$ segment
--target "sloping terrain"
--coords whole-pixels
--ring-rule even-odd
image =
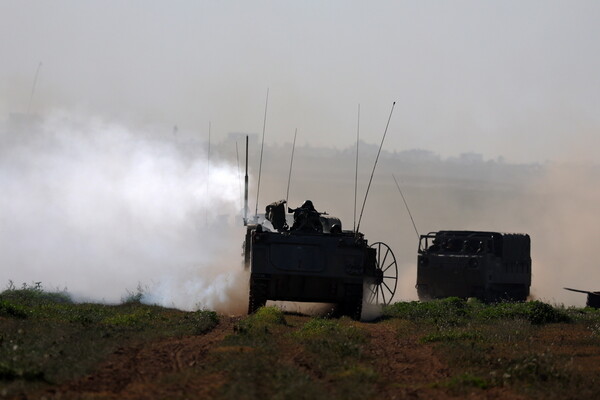
[[[0,398],[31,399],[256,399],[261,398],[290,399],[536,399],[596,399],[600,394],[598,378],[600,371],[600,316],[597,310],[564,310],[537,302],[514,304],[485,305],[452,299],[428,303],[396,303],[385,310],[384,318],[374,322],[358,322],[347,319],[322,318],[286,313],[272,307],[262,308],[253,316],[232,317],[206,312],[189,313],[152,307],[133,302],[117,306],[79,305],[49,301],[26,302],[0,295]]]

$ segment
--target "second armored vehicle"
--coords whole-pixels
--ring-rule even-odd
[[[420,236],[417,272],[417,291],[420,300],[424,300],[454,296],[463,298],[474,297],[490,302],[505,300],[525,301],[529,295],[531,282],[530,236],[526,234],[509,234],[494,232],[462,231],[449,231],[430,232],[429,234]]]

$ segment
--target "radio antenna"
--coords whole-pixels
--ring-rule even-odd
[[[359,150],[359,141],[360,119],[360,104],[358,104],[358,110],[357,133],[356,151],[355,174],[355,179],[354,202],[354,217],[353,228],[356,233],[356,219],[357,197],[357,188],[358,172]]]
[[[42,62],[39,62],[38,67],[37,67],[31,92],[28,105],[27,112],[28,116],[30,113],[30,112],[32,101],[38,78],[39,72],[41,68],[42,64]]]
[[[372,172],[370,178],[361,210],[357,227],[356,228],[356,234],[359,230],[359,229],[366,202],[372,181],[376,167],[380,154],[383,145],[388,129],[391,118],[394,110],[395,103],[394,101],[388,118],[388,119],[382,139],[377,155]]]
[[[296,127],[295,131],[292,149],[290,165],[288,180],[287,190],[286,195],[286,204],[288,203],[291,178],[292,168],[294,156],[295,145],[296,143],[297,129]]]
[[[248,150],[249,146],[248,144],[249,140],[249,136],[247,135],[246,134],[245,163],[245,173],[244,196],[244,217],[243,215],[244,222],[244,226],[246,226],[248,222],[247,218],[248,214],[248,159],[248,154],[249,154]]]
[[[418,239],[420,238],[416,225],[411,212],[403,194],[396,178],[393,173],[392,176],[395,182],[399,192],[401,196],[406,208],[411,220]]]
[[[255,212],[255,217],[259,216],[258,215],[258,206],[259,196],[261,177],[262,164],[263,156],[264,142],[266,126],[266,121],[268,104],[269,90],[268,88],[267,91],[265,105],[265,109],[263,125],[262,138],[261,151],[260,156],[259,171],[257,191],[257,196]]]
[[[206,189],[207,205],[208,203],[209,194],[210,176],[210,161],[211,139],[211,123],[209,120],[208,133],[208,141],[207,162],[207,170]],[[208,224],[208,205],[206,208],[205,216],[206,224]]]
[[[236,151],[236,155],[238,171],[238,177],[240,193],[240,207],[243,207],[242,187],[241,176],[241,172],[239,158],[238,143],[236,139],[235,143]]]

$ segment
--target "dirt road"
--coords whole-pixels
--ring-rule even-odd
[[[171,398],[194,399],[211,398],[227,380],[226,373],[201,373],[209,355],[227,335],[233,334],[235,324],[240,318],[222,316],[219,325],[207,334],[162,340],[139,346],[118,349],[90,375],[35,395],[29,398],[64,399],[159,399]],[[417,337],[399,336],[395,327],[389,323],[357,323],[358,327],[368,333],[367,353],[373,368],[379,376],[375,398],[382,399],[444,399],[459,398],[482,399],[520,399],[518,395],[504,388],[495,388],[488,390],[475,390],[471,393],[456,394],[443,388],[432,386],[431,382],[443,381],[450,375],[448,367],[437,357],[432,346],[420,343]],[[295,326],[308,322],[308,317],[294,316]]]

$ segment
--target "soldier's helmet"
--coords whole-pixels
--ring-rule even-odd
[[[315,209],[312,202],[313,201],[307,200],[302,204],[301,208],[310,209],[308,210],[314,211]]]

